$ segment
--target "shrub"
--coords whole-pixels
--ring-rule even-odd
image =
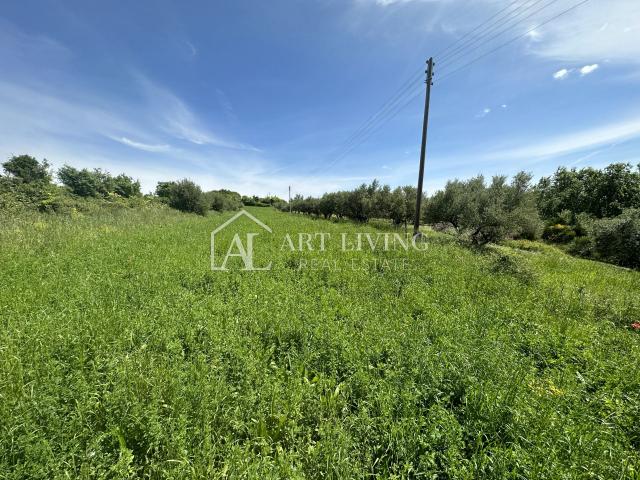
[[[189,212],[204,215],[208,209],[207,201],[200,187],[188,179],[184,179],[178,182],[159,182],[156,188],[156,195],[164,199],[171,207],[184,212]]]
[[[543,231],[542,238],[548,241],[555,243],[568,243],[576,238],[576,232],[571,226],[563,224],[558,223],[556,224],[547,225]]]
[[[490,272],[494,274],[508,275],[515,278],[523,283],[529,284],[536,280],[536,275],[523,257],[514,254],[498,251],[492,257],[490,264]]]
[[[240,209],[243,205],[240,193],[222,189],[220,190],[207,192],[205,195],[207,203],[211,209],[218,211],[231,211]]]
[[[596,220],[593,225],[593,249],[596,256],[600,259],[623,266],[633,268],[640,268],[640,209],[628,209],[615,218]]]
[[[591,236],[579,236],[574,239],[568,246],[568,252],[573,255],[584,257],[591,257],[593,254],[593,240]]]

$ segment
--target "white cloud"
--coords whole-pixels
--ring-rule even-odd
[[[502,103],[501,108],[505,109],[509,107],[508,106],[507,104],[503,104]]]
[[[570,71],[570,70],[569,70],[565,68],[559,70],[553,74],[553,78],[557,80],[566,78],[569,75]]]
[[[599,66],[598,64],[593,64],[591,65],[586,65],[580,68],[580,72],[582,76],[588,75],[600,67]]]
[[[541,140],[530,145],[488,154],[487,158],[508,160],[519,159],[528,159],[546,157],[561,156],[617,142],[640,138],[640,117],[632,118],[622,122],[605,125],[577,132],[571,133],[545,140]]]
[[[161,152],[169,150],[171,146],[164,144],[155,145],[153,144],[147,144],[140,142],[133,141],[126,137],[108,137],[113,140],[131,147],[141,150],[151,152]]]
[[[593,1],[582,5],[544,26],[541,30],[545,40],[530,44],[531,52],[546,58],[568,62],[594,61],[592,59],[606,59],[614,63],[627,64],[640,64],[640,30],[625,30],[631,27],[630,22],[640,17],[640,2],[636,0],[615,0],[613,1]]]

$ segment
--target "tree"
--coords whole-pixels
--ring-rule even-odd
[[[511,184],[507,184],[505,176],[494,176],[488,187],[483,176],[478,176],[466,181],[449,181],[443,191],[438,192],[430,198],[427,207],[426,218],[431,223],[450,223],[460,232],[468,233],[473,243],[477,245],[498,241],[508,236],[533,238],[541,228],[535,204],[535,198],[530,187],[531,175],[520,171],[514,178]]]
[[[577,214],[586,213],[597,218],[609,217],[618,215],[626,208],[640,208],[640,169],[635,172],[629,164],[618,163],[610,165],[603,170],[597,170],[592,168],[574,169],[569,170],[563,167],[559,168],[552,177],[543,177],[539,182],[537,188],[537,203],[541,216],[551,222],[556,222],[562,211],[571,211],[573,223]]]
[[[116,193],[122,196],[127,197],[140,194],[140,183],[123,174],[115,178],[111,176],[108,172],[98,169],[91,170],[85,169],[80,170],[65,164],[58,172],[58,178],[73,194],[83,197],[106,197],[110,194]]]
[[[137,196],[141,196],[140,181],[134,181],[131,177],[121,174],[113,179],[113,187],[114,193],[126,198]]]
[[[176,186],[176,182],[171,181],[169,182],[158,182],[157,187],[156,185],[155,195],[163,199],[168,201],[171,195],[172,190]]]
[[[92,172],[86,169],[79,170],[73,167],[65,165],[58,170],[58,178],[70,191],[72,193],[81,197],[97,197],[102,189],[100,185],[100,177]]]
[[[457,180],[448,181],[444,190],[438,191],[426,202],[425,215],[426,223],[448,223],[457,230],[460,228],[462,219],[465,214],[464,210],[466,206],[464,192],[464,183]]]
[[[49,173],[49,165],[46,159],[39,163],[36,158],[28,155],[20,155],[18,156],[13,156],[6,162],[2,164],[5,173],[10,176],[23,183],[43,183],[47,184],[51,182],[51,177]]]
[[[318,203],[318,209],[321,215],[323,215],[325,219],[329,219],[330,217],[336,213],[338,205],[338,195],[335,193],[325,193],[321,198]]]

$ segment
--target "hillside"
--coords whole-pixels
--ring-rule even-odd
[[[358,232],[385,233],[371,226],[326,221],[259,208],[247,209],[274,230],[256,249],[256,264],[274,263],[271,272],[210,271],[210,231],[233,215],[229,213],[198,217],[160,208],[144,212],[129,210],[102,216],[26,216],[4,219],[0,231],[0,318],[0,478],[118,478],[137,477],[360,478],[377,473],[386,477],[474,478],[633,478],[640,470],[640,335],[630,324],[640,321],[640,272],[572,257],[539,243],[519,242],[475,251],[442,234],[428,233],[426,252],[340,252],[334,241],[326,252],[303,253],[282,249],[284,233],[327,232],[335,239]],[[235,231],[224,230],[221,243],[228,242]],[[250,231],[246,218],[238,220],[243,232]]]

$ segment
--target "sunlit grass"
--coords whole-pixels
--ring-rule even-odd
[[[340,252],[338,239],[325,252],[301,253],[282,249],[282,234],[304,232],[350,233],[378,231],[374,227],[324,221],[259,208],[250,210],[273,229],[274,235],[262,234],[256,252],[256,264],[274,263],[271,272],[210,272],[209,233],[232,214],[195,217],[160,209],[95,215],[6,217],[0,227],[0,478],[191,478],[359,478],[377,475],[400,478],[633,478],[638,475],[640,436],[640,335],[628,327],[640,318],[640,273],[569,257],[556,249],[522,244],[472,251],[441,234],[428,232],[428,251],[409,253],[409,270],[386,269],[371,260],[404,258],[405,253]],[[301,258],[339,259],[341,268],[298,269]],[[244,219],[234,226],[245,232],[251,225]],[[342,261],[355,259],[361,268],[354,269]],[[221,233],[221,246],[236,231]]]

